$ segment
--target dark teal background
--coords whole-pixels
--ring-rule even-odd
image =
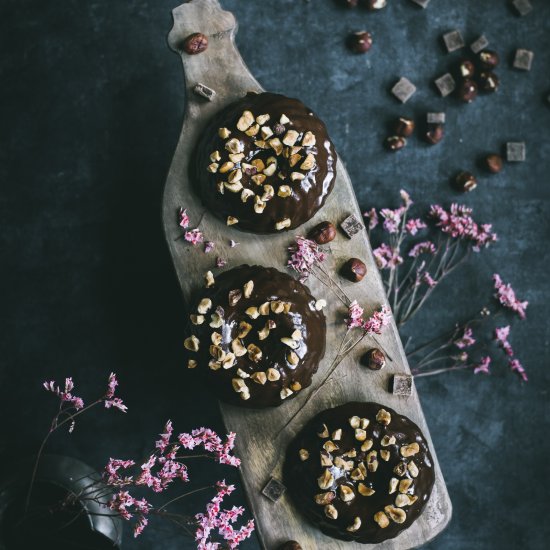
[[[349,171],[362,207],[396,206],[399,188],[407,188],[420,206],[462,200],[474,208],[477,219],[493,223],[501,241],[442,285],[408,332],[421,340],[473,314],[490,297],[490,275],[497,270],[530,303],[527,321],[515,325],[511,342],[528,370],[530,382],[524,386],[503,366],[490,377],[459,373],[418,381],[418,389],[454,506],[454,517],[447,531],[425,548],[441,550],[486,549],[543,549],[550,536],[547,514],[548,486],[549,373],[548,282],[550,222],[550,106],[544,99],[550,92],[550,1],[533,0],[534,12],[519,19],[505,0],[433,0],[425,11],[408,0],[389,0],[389,7],[379,13],[340,9],[330,0],[224,0],[241,22],[237,42],[248,66],[265,88],[301,98],[325,120],[338,150]],[[180,61],[165,45],[175,1],[66,1],[3,0],[0,4],[0,147],[2,282],[0,341],[1,455],[5,464],[35,449],[56,406],[40,387],[41,380],[73,375],[78,390],[90,399],[100,393],[110,371],[117,371],[129,410],[126,416],[113,411],[96,411],[80,421],[73,436],[57,434],[50,449],[72,454],[100,468],[110,456],[124,458],[144,455],[168,417],[180,431],[203,424],[222,430],[217,406],[204,389],[187,385],[182,364],[183,307],[162,234],[159,214],[162,187],[179,134],[186,100]],[[439,98],[431,84],[460,54],[446,55],[439,36],[458,27],[468,43],[484,32],[501,56],[501,90],[468,106]],[[415,137],[399,154],[385,153],[381,145],[391,118],[409,114],[421,120],[427,110],[447,111],[446,139],[433,149]],[[479,156],[502,147],[508,139],[527,142],[527,163],[506,166],[500,176],[481,176],[477,191],[458,197],[448,180],[459,169],[474,170]],[[127,537],[124,548],[158,549],[193,548],[169,525],[155,520],[140,540]],[[375,41],[368,56],[353,56],[342,46],[347,32],[367,28]],[[402,74],[418,86],[418,93],[403,107],[388,93]],[[536,52],[531,73],[512,71],[511,60],[518,46]],[[190,468],[195,479],[212,479],[212,469],[198,462]],[[188,509],[195,511],[204,504],[198,498]],[[214,474],[236,479],[227,469]]]

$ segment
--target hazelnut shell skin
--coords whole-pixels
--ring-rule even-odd
[[[312,228],[308,234],[308,238],[321,245],[326,244],[334,240],[337,234],[336,227],[332,223],[328,221],[324,221]]]
[[[361,363],[371,370],[378,371],[385,367],[386,363],[386,358],[384,354],[381,350],[377,348],[373,348],[366,353],[361,359]]]
[[[413,120],[404,117],[400,117],[395,124],[394,131],[396,136],[403,137],[410,137],[413,133],[415,128],[415,124]]]
[[[184,52],[190,55],[194,55],[199,54],[205,51],[208,47],[208,40],[207,36],[201,33],[193,33],[185,38],[183,45]]]
[[[501,156],[496,154],[490,154],[485,157],[484,161],[484,165],[490,173],[494,174],[498,173],[502,170],[503,166],[503,160]]]
[[[458,96],[462,101],[466,103],[470,103],[475,100],[478,94],[478,87],[475,81],[468,79],[462,82],[458,89]]]
[[[348,37],[346,42],[348,49],[357,54],[362,54],[366,53],[371,49],[373,41],[372,36],[368,31],[360,31],[351,33]]]
[[[407,140],[400,136],[391,136],[385,139],[384,145],[388,151],[394,152],[398,151],[402,149],[406,146]]]
[[[441,124],[429,124],[425,136],[426,141],[431,145],[435,145],[443,140],[444,134],[444,126]]]
[[[367,272],[367,268],[363,261],[357,258],[351,258],[341,267],[341,275],[347,279],[352,282],[360,282],[365,276]]]
[[[466,171],[464,171],[459,173],[456,177],[455,181],[455,185],[458,190],[462,192],[470,192],[474,190],[477,186],[477,181],[474,175]]]

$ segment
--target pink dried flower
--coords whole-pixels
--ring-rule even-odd
[[[193,229],[185,232],[184,237],[185,240],[195,246],[203,241],[204,237],[201,231],[197,228]]]
[[[301,236],[297,236],[294,243],[289,246],[290,257],[286,265],[300,274],[300,281],[305,281],[308,277],[314,267],[320,264],[326,259],[326,255],[315,242]]]
[[[159,452],[164,453],[170,442],[173,432],[173,426],[171,420],[168,420],[165,425],[164,432],[160,434],[160,439],[155,442],[155,446]]]
[[[528,377],[524,368],[518,359],[513,359],[509,361],[509,365],[512,371],[516,372],[524,382],[528,382]]]
[[[500,347],[504,350],[505,354],[509,357],[513,357],[514,355],[513,349],[511,345],[508,340],[510,332],[510,326],[499,327],[495,328],[494,336],[495,340]]]
[[[178,225],[182,227],[184,229],[188,228],[188,227],[190,223],[190,219],[187,213],[186,209],[180,207],[178,214]]]
[[[465,328],[462,336],[454,341],[454,345],[460,349],[464,349],[470,347],[475,344],[476,340],[473,336],[473,332],[471,328]]]
[[[403,258],[399,254],[398,250],[391,249],[387,244],[384,243],[372,251],[376,262],[379,269],[393,268],[403,263]]]
[[[363,213],[364,218],[369,221],[368,222],[368,229],[371,230],[375,228],[378,225],[379,221],[378,215],[375,208],[372,208],[368,211]]]
[[[144,529],[148,524],[148,519],[143,516],[140,516],[134,526],[134,537],[138,537],[143,531]]]
[[[476,365],[474,367],[474,374],[482,373],[487,375],[491,373],[490,372],[489,368],[491,363],[491,357],[487,356],[481,358],[480,362]]]
[[[406,209],[407,208],[401,207],[395,210],[386,208],[380,210],[380,215],[384,218],[383,227],[385,231],[391,234],[397,233],[401,222],[402,216]]]
[[[62,403],[67,403],[73,407],[77,410],[81,410],[84,406],[84,402],[82,398],[73,395],[72,391],[74,388],[74,384],[72,378],[69,377],[65,379],[64,389],[63,390],[53,381],[44,381],[43,386],[46,390],[55,394],[59,397]]]
[[[401,188],[400,193],[401,199],[403,200],[405,208],[409,209],[413,202],[408,192],[402,189]]]
[[[494,287],[496,291],[495,298],[497,298],[501,305],[514,311],[518,314],[521,319],[525,319],[526,315],[526,309],[528,305],[528,301],[524,301],[522,302],[518,300],[513,289],[510,284],[505,284],[497,273],[493,275]]]
[[[410,219],[406,222],[405,227],[406,231],[411,235],[415,235],[419,232],[418,231],[427,227],[426,223],[419,218],[413,218],[415,219]]]
[[[214,249],[215,243],[211,241],[206,241],[204,247],[204,253],[209,253]]]
[[[380,335],[385,327],[391,322],[391,311],[387,305],[383,305],[379,311],[375,311],[371,317],[364,322],[362,327],[365,333],[370,334],[376,334]]]
[[[130,484],[133,480],[133,476],[127,476],[121,477],[119,473],[120,468],[127,469],[134,466],[135,462],[132,460],[123,460],[110,458],[108,463],[105,467],[103,474],[103,479],[108,485],[120,487]]]
[[[436,248],[434,243],[428,240],[429,241],[424,241],[420,242],[413,246],[408,255],[415,258],[424,253],[431,254],[436,254]]]
[[[363,323],[362,317],[364,312],[363,308],[359,306],[355,299],[350,305],[348,309],[348,316],[346,319],[346,324],[348,329],[361,327]]]
[[[429,288],[433,288],[437,285],[437,281],[433,279],[429,272],[425,271],[421,273],[421,279]]]
[[[109,399],[113,397],[115,393],[116,387],[118,386],[118,382],[115,373],[110,373],[108,381],[107,391],[106,392],[105,397]]]
[[[216,267],[218,268],[222,268],[227,265],[227,260],[220,257],[217,257],[216,260]]]
[[[128,408],[123,402],[122,399],[118,398],[114,398],[109,400],[105,400],[105,408],[115,408],[121,411],[122,412],[127,412]]]
[[[240,243],[235,241],[231,239],[230,242],[230,247],[233,248],[239,245]]]

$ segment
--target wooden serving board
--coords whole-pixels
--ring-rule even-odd
[[[264,90],[250,73],[235,46],[236,21],[232,14],[222,10],[217,0],[191,0],[173,10],[174,25],[168,37],[169,46],[181,55],[184,68],[187,92],[187,108],[183,127],[166,182],[163,200],[163,220],[166,238],[185,300],[188,301],[194,289],[203,285],[204,273],[213,267],[217,255],[229,260],[228,268],[245,263],[272,266],[284,271],[287,258],[287,247],[296,234],[306,234],[309,228],[324,219],[338,223],[352,213],[361,221],[361,215],[349,177],[341,160],[337,164],[338,174],[334,189],[326,204],[316,216],[297,231],[271,235],[254,235],[226,226],[207,211],[192,190],[188,170],[193,148],[205,124],[216,111],[250,91],[260,92]],[[360,549],[365,545],[343,542],[327,537],[304,520],[286,494],[274,503],[260,492],[272,475],[281,480],[281,468],[287,444],[306,421],[321,410],[354,400],[380,402],[409,417],[420,426],[430,445],[435,463],[436,479],[432,495],[421,517],[406,532],[378,546],[385,549],[406,549],[420,546],[440,533],[450,520],[452,508],[416,391],[408,398],[393,396],[387,389],[393,373],[409,373],[409,368],[396,327],[393,322],[377,340],[392,359],[382,371],[374,372],[358,366],[358,356],[374,344],[367,339],[345,358],[332,376],[306,405],[286,429],[281,430],[322,382],[330,368],[345,331],[343,320],[347,310],[334,294],[312,276],[307,284],[315,297],[327,299],[327,353],[310,387],[276,409],[262,410],[247,410],[221,404],[221,410],[227,429],[237,432],[237,453],[242,459],[242,478],[263,547],[270,550],[288,539],[298,540],[305,550],[328,549]],[[330,244],[330,254],[325,266],[334,274],[342,262],[352,256],[364,259],[369,273],[360,284],[339,281],[350,300],[356,299],[368,312],[387,301],[365,230],[350,239],[341,234]],[[182,231],[177,222],[177,211],[180,206],[187,208],[193,225],[199,223],[207,239],[215,242],[215,251],[205,255],[202,246],[192,247],[181,238]],[[181,52],[183,39],[194,31],[208,35],[209,46],[206,52],[191,56]],[[192,91],[196,83],[202,83],[217,92],[212,102],[200,97]],[[230,249],[229,238],[241,242],[239,246]]]

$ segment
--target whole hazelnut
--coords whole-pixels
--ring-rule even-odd
[[[488,154],[484,160],[484,164],[488,171],[494,174],[498,173],[502,170],[503,166],[503,160],[501,156],[497,154]]]
[[[410,137],[413,133],[415,128],[415,124],[413,120],[407,118],[401,117],[396,121],[394,130],[396,135],[402,137]]]
[[[473,101],[477,96],[478,92],[478,88],[476,83],[472,80],[464,80],[460,86],[458,90],[458,94],[460,99],[465,102],[469,103]]]
[[[369,51],[371,47],[373,42],[372,35],[367,31],[360,31],[349,34],[347,41],[347,45],[349,49],[355,53],[359,54],[363,54]]]
[[[480,89],[486,92],[494,92],[499,88],[500,82],[498,76],[494,73],[490,71],[484,71],[479,74],[478,78],[478,82]]]
[[[477,181],[474,175],[465,171],[458,174],[455,180],[455,183],[458,190],[462,192],[469,192],[473,190],[477,187]]]
[[[344,277],[353,282],[360,282],[365,276],[367,272],[367,268],[363,261],[357,258],[351,258],[341,267],[341,273]]]
[[[459,66],[459,72],[461,77],[465,79],[471,78],[475,73],[475,67],[474,63],[469,60],[462,60]]]
[[[489,50],[482,50],[478,55],[479,62],[481,66],[485,69],[492,69],[496,67],[499,63],[499,57],[497,53],[493,51]]]
[[[284,543],[280,546],[279,546],[278,550],[302,550],[302,549],[301,545],[296,541],[292,540]]]
[[[385,140],[385,144],[386,148],[390,151],[397,151],[405,147],[407,142],[406,139],[400,136],[390,136]]]
[[[443,139],[444,135],[444,126],[441,124],[429,124],[425,137],[427,142],[433,145],[437,144]]]
[[[188,54],[193,55],[198,54],[203,52],[207,49],[208,45],[208,40],[207,36],[201,33],[193,33],[185,38],[183,46],[183,50]]]
[[[370,10],[378,10],[384,8],[387,4],[387,0],[363,0],[363,4]]]
[[[308,238],[314,241],[318,244],[326,244],[334,240],[336,236],[336,229],[334,225],[330,222],[324,221],[312,228],[308,234]]]
[[[374,348],[370,350],[362,357],[361,362],[371,370],[381,370],[386,364],[386,359],[385,355],[379,348]]]

